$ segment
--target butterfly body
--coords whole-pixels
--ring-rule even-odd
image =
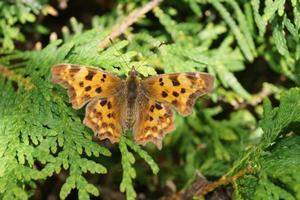
[[[84,120],[84,124],[91,128],[100,139],[109,139],[112,143],[118,142],[122,133],[127,130],[133,130],[134,138],[137,143],[144,144],[148,142],[152,142],[160,148],[163,137],[168,133],[174,130],[174,114],[172,110],[174,107],[181,115],[185,116],[191,113],[195,100],[201,95],[211,91],[213,86],[213,77],[207,73],[191,72],[183,73],[165,74],[142,79],[139,78],[136,70],[132,69],[125,80],[121,79],[113,74],[95,68],[69,64],[59,64],[52,67],[53,82],[59,84],[68,89],[69,98],[73,108],[78,109],[88,103]]]
[[[126,80],[126,91],[127,107],[126,105],[128,112],[127,110],[126,123],[126,129],[131,129],[135,121],[135,112],[137,105],[137,99],[139,92],[140,94],[139,87],[139,82],[138,78],[134,69],[132,70],[131,70],[127,79]]]

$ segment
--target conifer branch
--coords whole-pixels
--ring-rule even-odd
[[[112,29],[111,33],[103,40],[101,42],[99,45],[101,48],[105,48],[110,44],[110,40],[112,40],[115,38],[116,38],[125,32],[127,28],[131,26],[133,24],[138,21],[138,19],[153,9],[160,4],[163,0],[153,0],[140,8],[138,8],[133,11],[119,24],[119,23],[115,25]]]

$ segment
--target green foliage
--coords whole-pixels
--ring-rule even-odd
[[[42,20],[37,23],[37,16],[46,13],[47,1],[32,1],[32,5],[25,1],[0,1],[0,41],[1,45],[0,74],[0,199],[28,199],[33,198],[40,186],[56,174],[67,174],[57,195],[60,199],[66,199],[75,194],[80,199],[89,199],[93,196],[106,195],[108,189],[112,194],[120,192],[128,199],[135,199],[144,195],[150,199],[157,199],[167,194],[169,189],[174,194],[179,191],[185,192],[189,189],[199,172],[209,180],[213,181],[221,177],[227,178],[245,170],[245,175],[231,181],[233,190],[232,198],[237,199],[300,199],[300,154],[300,139],[299,135],[300,111],[299,66],[300,51],[299,40],[300,14],[298,1],[268,0],[263,2],[256,0],[247,1],[231,0],[184,0],[164,2],[127,29],[120,38],[114,38],[113,43],[101,50],[99,45],[116,24],[120,25],[130,12],[149,1],[118,1],[108,13],[91,18],[89,24],[84,24],[74,17],[70,18],[70,27],[63,26],[61,39],[53,39],[40,51],[19,51],[14,48],[16,40],[25,46],[34,42],[30,36],[25,37],[30,29],[41,38],[44,33],[35,30],[43,26],[53,32]],[[196,103],[193,113],[186,118],[176,115],[176,130],[164,138],[162,151],[157,150],[153,145],[139,146],[131,139],[132,132],[124,133],[119,144],[113,145],[93,141],[92,131],[83,125],[84,109],[78,110],[71,109],[65,89],[51,83],[51,66],[58,63],[70,63],[95,66],[124,77],[133,65],[145,77],[159,73],[166,73],[190,71],[206,71],[215,76],[215,88],[211,95],[204,97]]]
[[[35,22],[37,20],[36,15],[44,11],[45,15],[47,12],[46,1],[36,1],[38,0],[30,1],[15,0],[11,1],[1,1],[0,4],[0,46],[1,44],[0,52],[7,50],[11,50],[14,49],[14,41],[24,41],[24,34],[22,33],[18,24],[19,23],[23,24]]]
[[[251,31],[247,23],[246,16],[243,15],[242,11],[239,7],[238,3],[234,1],[230,0],[224,1],[227,3],[232,7],[235,13],[234,13],[237,17],[238,25],[237,23],[231,16],[231,15],[228,11],[219,1],[215,0],[212,0],[207,2],[211,3],[220,14],[226,23],[227,23],[236,39],[239,46],[245,56],[249,61],[253,61],[255,52],[255,48],[253,40],[251,36]]]
[[[263,129],[264,133],[262,140],[262,148],[265,148],[271,145],[272,143],[279,135],[283,130],[285,128],[293,122],[296,123],[300,121],[300,104],[299,99],[300,95],[298,89],[293,89],[288,92],[284,93],[281,98],[280,106],[276,109],[272,109],[271,102],[267,99],[264,103],[264,115],[260,125]],[[289,131],[291,130],[286,129]]]
[[[134,168],[132,167],[133,163],[134,165],[135,159],[132,153],[128,151],[128,150],[127,146],[131,148],[134,151],[148,163],[151,168],[151,169],[154,174],[158,174],[159,168],[152,158],[148,154],[146,151],[142,150],[140,146],[134,143],[130,140],[126,138],[123,136],[120,141],[119,146],[122,157],[122,161],[123,175],[122,181],[120,185],[120,189],[121,193],[126,191],[126,198],[131,200],[136,198],[136,193],[133,187],[132,179],[136,179],[136,172]]]
[[[299,190],[300,186],[300,177],[299,173],[300,167],[300,136],[295,136],[293,137],[289,137],[284,140],[280,141],[276,145],[272,150],[270,155],[263,156],[260,160],[261,166],[263,170],[261,171],[259,184],[257,189],[255,195],[261,199],[264,199],[268,196],[272,196],[276,199],[300,199],[300,194]]]
[[[265,100],[264,105],[264,114],[263,118],[260,122],[260,126],[262,129],[264,134],[259,144],[253,148],[249,149],[242,158],[243,162],[238,164],[241,165],[248,164],[256,168],[256,173],[257,179],[253,179],[246,184],[250,184],[255,185],[256,189],[253,190],[253,194],[246,194],[247,196],[243,198],[243,192],[239,194],[239,200],[254,195],[254,199],[264,199],[272,197],[272,199],[299,199],[300,175],[299,177],[300,164],[300,153],[300,137],[297,135],[298,133],[300,118],[300,104],[299,100],[300,96],[300,89],[292,89],[282,95],[279,107],[274,108],[273,109],[269,100]],[[235,192],[238,194],[239,190],[243,191],[244,184],[240,184]]]
[[[270,63],[273,69],[279,72],[284,74],[294,81],[299,85],[299,67],[294,66],[299,66],[300,62],[300,56],[299,36],[300,26],[300,6],[298,1],[294,0],[287,2],[283,0],[267,1],[265,2],[265,6],[261,15],[259,10],[262,10],[259,0],[252,0],[251,3],[253,7],[254,14],[254,18],[258,28],[260,36],[263,36],[266,32],[266,28],[268,24],[271,24],[272,30],[272,37],[268,39],[270,43],[276,47],[277,52],[272,51],[265,54],[264,56]],[[266,46],[262,45],[262,50],[268,47]],[[278,57],[278,52],[282,56]],[[285,11],[287,9],[290,11]]]

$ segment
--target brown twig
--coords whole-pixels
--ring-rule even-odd
[[[20,84],[24,86],[26,90],[31,90],[33,87],[33,85],[28,78],[25,78],[20,75],[16,74],[10,70],[6,67],[2,65],[0,65],[0,75],[1,75],[8,78],[10,80],[15,81]]]
[[[253,106],[255,106],[262,102],[265,98],[269,96],[273,93],[272,89],[268,87],[265,85],[264,84],[262,90],[258,93],[254,95],[253,99],[250,102],[250,104]]]
[[[136,22],[137,22],[140,17],[144,15],[155,7],[159,5],[163,0],[153,0],[151,1],[142,7],[134,10],[119,24],[115,25],[112,29],[111,33],[103,40],[102,40],[100,44],[99,43],[100,48],[105,48],[110,44],[110,40],[112,40],[117,37],[124,33],[128,27],[129,27]]]
[[[251,173],[253,170],[253,168],[249,167],[246,168],[241,170],[236,173],[235,175],[231,176],[224,176],[222,177],[218,180],[214,182],[211,182],[206,179],[202,174],[198,174],[196,179],[190,187],[184,191],[177,192],[172,194],[168,196],[162,197],[161,200],[190,200],[196,197],[204,196],[213,191],[217,189],[218,187],[232,183],[235,181],[248,173]]]
[[[232,176],[227,177],[223,177],[216,181],[208,184],[197,191],[194,195],[195,196],[204,196],[210,192],[223,185],[226,185],[235,181],[243,176],[248,173],[254,170],[250,167],[241,170],[234,175]]]
[[[199,173],[197,173],[197,177],[196,179],[191,186],[192,187],[190,187],[183,193],[182,194],[181,200],[182,199],[188,200],[193,198],[197,192],[203,188],[204,188],[211,183],[211,182],[206,179],[206,177]]]
[[[275,93],[274,89],[268,84],[264,84],[262,90],[255,94],[253,94],[250,100],[238,99],[234,99],[229,102],[233,107],[236,110],[250,106],[254,107],[261,103],[265,98]],[[224,101],[222,98],[221,101]]]

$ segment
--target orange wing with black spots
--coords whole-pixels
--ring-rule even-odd
[[[59,64],[52,67],[53,82],[59,84],[68,89],[68,94],[73,107],[73,108],[78,109],[88,103],[84,120],[84,124],[91,128],[100,139],[108,139],[113,143],[118,142],[123,130],[122,129],[123,120],[122,116],[124,116],[123,109],[124,96],[122,88],[124,87],[124,83],[122,79],[110,73],[107,73],[98,69],[94,68],[77,65],[67,64]]]
[[[164,75],[152,76],[141,81],[141,92],[137,102],[141,102],[138,107],[138,114],[137,120],[133,128],[134,136],[136,142],[143,145],[149,142],[153,142],[160,150],[162,143],[163,137],[168,133],[175,129],[172,109],[173,105],[179,113],[184,116],[189,115],[196,100],[199,96],[211,91],[213,86],[213,78],[211,75],[204,73],[191,72],[187,73],[165,74]]]
[[[99,69],[77,65],[69,64],[58,64],[52,67],[52,81],[59,84],[68,89],[68,93],[70,101],[72,104],[73,108],[78,109],[85,105],[90,100],[95,97],[99,97],[101,98],[108,97],[118,92],[120,88],[122,88],[124,84],[122,79],[110,73],[105,72]]]
[[[124,121],[123,118],[124,114],[126,111],[122,103],[124,100],[122,95],[118,96],[113,96],[106,98],[98,98],[91,101],[88,105],[86,109],[86,114],[84,120],[84,124],[93,130],[97,137],[101,140],[108,138],[112,143],[118,142],[120,138],[123,131],[122,129],[122,125]]]
[[[212,91],[213,87],[213,77],[209,74],[205,73],[193,72],[189,72],[185,73],[181,73],[167,74],[155,76],[142,80],[141,83],[142,87],[147,95],[152,99],[154,99],[159,102],[165,103],[172,104],[181,115],[186,116],[190,114],[193,106],[195,102],[198,97],[204,94]]]
[[[138,116],[133,128],[134,137],[135,141],[139,144],[145,145],[147,142],[151,142],[155,144],[160,150],[162,146],[162,140],[165,135],[175,129],[174,124],[174,119],[173,112],[170,105],[158,102],[153,99],[150,99],[142,94],[140,94],[139,101],[140,103],[138,109]]]

